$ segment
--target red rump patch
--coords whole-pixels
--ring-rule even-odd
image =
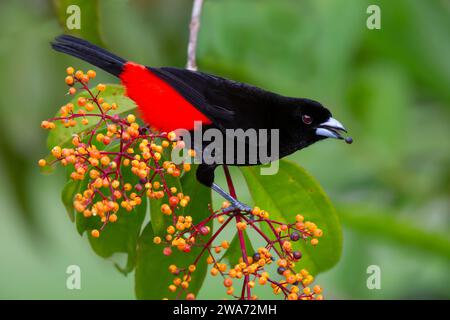
[[[143,120],[149,125],[166,132],[181,128],[191,130],[194,128],[194,121],[200,121],[205,124],[211,124],[210,120],[185,99],[172,87],[154,74],[144,66],[131,62],[127,62],[124,66],[123,72],[120,75],[120,79],[125,87],[128,97],[134,101],[138,106]]]

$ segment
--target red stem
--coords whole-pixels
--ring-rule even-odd
[[[247,266],[249,265],[246,247],[244,235],[243,231],[238,229],[237,231],[239,240],[242,257]],[[223,165],[223,168],[225,175],[228,187],[230,194],[233,198],[237,199],[237,197],[233,182],[227,165]],[[248,285],[249,280],[249,276],[247,273],[244,278],[244,282],[242,288],[241,299],[245,299],[245,291],[247,291],[247,299],[251,299],[251,289]],[[239,223],[241,222],[241,213],[236,211],[236,222]]]

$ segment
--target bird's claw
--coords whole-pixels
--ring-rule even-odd
[[[233,200],[235,201],[232,201],[230,206],[229,206],[222,211],[225,213],[233,212],[235,211],[246,212],[250,213],[252,209],[252,208],[245,204],[237,200]]]

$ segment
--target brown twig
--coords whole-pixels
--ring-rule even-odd
[[[198,34],[200,27],[200,18],[204,1],[205,0],[194,0],[192,11],[190,26],[190,32],[187,56],[188,54],[186,69],[195,71],[197,70],[196,57],[197,42],[198,38]]]

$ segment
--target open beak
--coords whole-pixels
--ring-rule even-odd
[[[348,132],[345,128],[340,122],[335,119],[331,117],[327,120],[327,121],[320,124],[315,131],[316,135],[332,138],[339,139],[345,139],[341,134],[341,132]]]

